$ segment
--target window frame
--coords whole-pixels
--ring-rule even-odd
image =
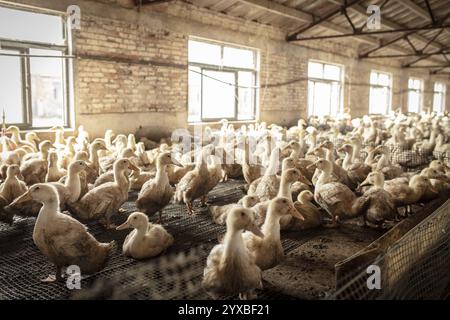
[[[433,103],[432,107],[432,111],[436,112],[441,113],[445,112],[445,107],[446,92],[447,88],[446,83],[437,81],[435,81],[433,87],[433,99],[432,103]],[[441,100],[440,98],[441,103],[440,110],[438,111],[435,110],[434,105],[434,101],[436,94],[441,95]],[[439,84],[443,87],[443,90],[441,91],[436,91],[436,85]]]
[[[36,41],[20,40],[4,38],[0,37],[0,48],[6,50],[18,50],[22,56],[18,56],[21,62],[21,67],[23,106],[23,118],[24,122],[18,123],[8,123],[8,125],[14,125],[18,127],[22,130],[44,130],[50,128],[47,126],[33,126],[32,98],[31,81],[31,67],[30,58],[37,57],[30,54],[30,49],[38,49],[58,51],[61,53],[62,57],[47,59],[61,59],[63,66],[62,70],[63,102],[63,128],[70,128],[72,123],[72,105],[73,93],[72,68],[70,56],[72,52],[71,30],[68,15],[63,12],[13,4],[0,3],[0,7],[21,11],[60,17],[62,22],[63,45],[55,44]]]
[[[382,71],[374,69],[372,69],[369,75],[369,114],[378,114],[376,113],[372,113],[370,109],[372,88],[387,88],[388,90],[388,95],[387,108],[386,112],[381,114],[387,115],[388,113],[392,111],[392,102],[393,80],[393,74],[389,72]],[[388,76],[389,78],[389,85],[372,84],[370,80],[372,73],[376,73],[377,75],[377,80],[379,76],[379,74],[383,74]]]
[[[258,108],[259,102],[257,98],[258,96],[259,72],[259,49],[234,44],[191,36],[188,39],[188,45],[191,40],[220,46],[222,66],[211,64],[188,61],[188,74],[190,72],[189,68],[192,66],[200,69],[200,119],[190,121],[188,116],[188,124],[217,122],[223,119],[230,121],[255,121],[258,117]],[[203,70],[210,71],[225,72],[234,73],[235,79],[234,117],[222,118],[203,118],[203,83],[204,77]],[[253,117],[250,119],[238,119],[239,111],[239,71],[252,73],[254,77],[253,82]],[[252,51],[255,68],[235,67],[227,66],[223,64],[224,50],[225,47],[227,47]],[[188,98],[187,112],[189,115],[189,100]]]
[[[423,79],[414,77],[409,77],[408,80],[408,85],[407,90],[408,88],[407,103],[407,107],[408,113],[415,113],[414,111],[410,111],[410,92],[414,91],[414,92],[418,93],[420,98],[419,100],[419,104],[417,114],[419,114],[421,113],[423,108],[424,90],[424,83]],[[418,89],[410,88],[409,84],[410,80],[414,80],[419,81],[420,85],[420,88]]]
[[[328,84],[337,83],[339,86],[339,97],[338,102],[339,100],[338,110],[336,110],[336,115],[342,113],[344,108],[343,106],[344,92],[345,66],[341,64],[313,59],[308,59],[307,71],[308,85],[307,89],[308,93],[308,101],[307,99],[308,107],[307,105],[308,111],[308,117],[312,116],[316,117],[317,115],[310,113],[309,102],[310,97],[309,96],[309,81],[313,82],[315,87],[317,82],[327,83]],[[322,64],[322,68],[324,73],[325,65],[329,65],[337,67],[340,69],[340,79],[338,80],[327,79],[323,78],[311,77],[309,75],[309,63],[317,63]],[[330,109],[330,112],[329,116],[333,116]],[[330,100],[332,99],[330,93]],[[314,96],[313,99],[314,101]],[[330,106],[331,108],[331,103]]]

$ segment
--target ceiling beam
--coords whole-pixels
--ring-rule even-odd
[[[238,0],[242,3],[269,12],[295,20],[302,23],[310,23],[314,21],[315,17],[310,14],[294,8],[286,6],[270,0]],[[333,31],[342,34],[350,33],[351,29],[326,21],[316,26],[329,31]],[[377,46],[380,44],[380,40],[372,36],[362,36],[353,38],[358,41]],[[408,54],[410,51],[401,46],[395,45],[391,45],[389,48],[400,53]],[[426,38],[423,42],[427,42]],[[440,49],[440,47],[436,47],[434,48]],[[361,6],[364,11],[366,10]]]
[[[366,8],[359,4],[356,4],[346,9],[350,12],[361,15],[362,16],[367,17]],[[383,25],[384,26],[391,29],[400,29],[406,27],[404,26],[399,24],[384,17],[382,17],[382,21],[381,21]],[[418,34],[412,34],[410,37],[415,40],[419,41],[425,44],[429,41],[428,39]],[[440,49],[444,46],[442,44],[436,41],[434,41],[429,44],[429,47],[431,47],[435,49]],[[342,4],[342,0],[328,0],[328,2],[335,4],[340,5]]]

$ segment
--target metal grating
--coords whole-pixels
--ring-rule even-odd
[[[225,232],[225,227],[213,224],[206,208],[200,208],[198,201],[194,205],[199,212],[193,217],[188,216],[184,205],[172,204],[166,207],[163,214],[165,228],[175,237],[175,242],[165,255],[150,259],[139,261],[123,256],[121,250],[123,241],[130,230],[118,231],[105,229],[97,223],[88,223],[89,229],[96,239],[104,242],[115,240],[117,247],[104,269],[96,274],[82,276],[81,287],[86,289],[76,293],[66,288],[65,283],[42,284],[39,280],[54,272],[53,267],[34,245],[32,235],[35,218],[17,218],[12,226],[0,223],[0,299],[67,299],[73,296],[77,298],[115,298],[146,299],[151,298],[178,299],[187,298],[191,299],[208,298],[205,292],[198,287],[209,251],[217,242],[218,236]],[[243,182],[234,179],[218,185],[209,195],[209,201],[215,204],[223,204],[235,202],[244,195],[241,189]],[[305,232],[301,235],[286,233],[282,242],[286,252],[293,250],[312,237],[312,233]],[[113,220],[117,224],[122,223],[135,209],[134,203],[137,193],[130,193],[129,201],[124,204],[125,213],[116,215]],[[264,290],[257,295],[263,299],[286,299],[291,298],[272,290]],[[172,270],[169,275],[179,282],[161,281],[167,278],[168,270]],[[154,216],[149,219],[154,222],[158,217]],[[181,258],[184,262],[180,263]]]
[[[450,200],[448,200],[429,216],[408,232],[394,244],[368,264],[379,266],[381,273],[381,290],[369,290],[367,286],[368,275],[365,268],[357,269],[354,273],[349,275],[346,282],[332,295],[331,299],[439,299],[443,299],[448,296],[450,284],[450,275],[448,271],[450,267]]]

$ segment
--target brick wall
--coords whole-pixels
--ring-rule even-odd
[[[69,0],[54,1],[48,0],[21,0],[17,2],[64,11],[71,4],[80,5],[82,16],[81,30],[73,34],[74,53],[80,57],[74,60],[75,106],[76,124],[84,124],[95,136],[102,135],[105,129],[111,128],[118,132],[134,132],[141,126],[148,128],[147,132],[156,137],[169,134],[173,129],[187,127],[187,40],[190,35],[257,48],[260,52],[260,120],[288,125],[295,124],[299,116],[307,116],[307,81],[300,79],[306,77],[308,59],[314,59],[341,64],[345,67],[344,106],[350,107],[353,116],[360,116],[368,112],[369,76],[372,69],[393,73],[393,107],[401,107],[406,110],[406,92],[408,73],[390,61],[356,60],[358,42],[317,41],[299,45],[289,44],[284,41],[285,32],[276,28],[217,13],[177,1],[166,4],[143,7],[140,12],[117,5],[114,0],[99,1]],[[414,73],[425,80],[427,92],[424,99],[425,106],[431,105],[432,78],[427,73]],[[446,85],[450,90],[450,81]]]

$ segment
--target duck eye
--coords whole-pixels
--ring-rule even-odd
[[[136,216],[132,218],[135,220],[138,218]]]

